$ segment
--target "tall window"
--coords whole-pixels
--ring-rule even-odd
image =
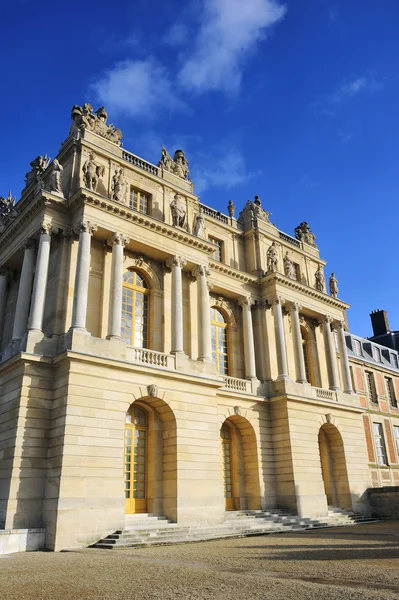
[[[121,332],[122,338],[127,344],[146,349],[148,340],[148,295],[149,291],[145,280],[135,271],[126,271],[123,277],[122,304],[122,319]]]
[[[217,372],[221,374],[228,374],[228,334],[227,330],[228,326],[224,316],[217,308],[212,307],[210,312],[211,324],[212,359],[215,364],[216,364]]]
[[[125,450],[124,471],[125,493],[125,508],[127,513],[146,512],[146,487],[147,447],[148,425],[146,411],[140,407],[133,405],[126,414],[125,435]]]
[[[304,337],[302,332],[302,346],[304,359],[305,369],[306,378],[307,382],[311,383],[310,369],[309,360],[309,356],[307,344],[307,340]]]
[[[208,237],[209,242],[210,242],[215,245],[215,249],[212,254],[211,257],[214,261],[222,262],[222,248],[223,242],[220,240],[211,236]]]
[[[388,465],[387,455],[386,450],[383,432],[382,423],[373,423],[374,436],[376,449],[377,459],[377,464],[382,465]]]
[[[375,361],[376,360],[377,362],[381,362],[381,355],[380,351],[377,347],[373,346],[372,347],[372,355]]]
[[[220,431],[221,441],[222,463],[225,504],[226,510],[233,510],[234,507],[233,502],[233,492],[232,469],[231,434],[229,427],[224,423]]]
[[[398,455],[399,457],[399,426],[395,426],[393,427],[394,433],[394,438],[396,443],[396,447]]]
[[[397,408],[397,401],[393,383],[393,379],[386,377],[385,380],[386,389],[388,398],[391,406],[395,408]]]
[[[353,339],[353,343],[354,353],[359,356],[361,355],[361,344],[358,339]]]
[[[129,203],[129,207],[137,211],[145,214],[149,214],[150,199],[149,195],[135,189],[136,188],[130,187]]]
[[[366,371],[365,374],[366,376],[367,388],[370,402],[374,403],[378,403],[374,378],[373,373]]]

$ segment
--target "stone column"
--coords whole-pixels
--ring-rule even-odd
[[[184,352],[183,347],[183,309],[182,286],[182,268],[186,265],[186,260],[179,256],[174,256],[166,262],[167,267],[171,269],[172,273],[172,313],[171,317],[172,333],[172,345],[171,352],[175,354]]]
[[[46,293],[50,255],[51,234],[56,232],[49,223],[43,223],[41,227],[41,232],[40,236],[33,287],[32,298],[29,321],[29,330],[42,332],[43,320],[46,297]]]
[[[201,265],[192,271],[192,275],[196,278],[198,287],[198,309],[199,331],[199,353],[198,360],[205,362],[212,362],[211,345],[210,305],[209,292],[207,278],[210,274],[208,267]]]
[[[239,300],[239,303],[242,308],[243,322],[244,355],[245,359],[245,375],[247,379],[256,379],[255,349],[254,348],[254,341],[251,306],[254,304],[254,299],[247,297]]]
[[[288,365],[286,349],[284,328],[282,312],[282,305],[284,302],[284,298],[278,297],[273,300],[273,311],[275,334],[277,355],[278,375],[278,379],[288,379]]]
[[[123,276],[123,268],[124,246],[129,243],[130,239],[119,233],[114,233],[112,237],[107,241],[108,245],[112,246],[112,256],[111,279],[109,303],[109,308],[108,331],[107,339],[121,339],[122,296]]]
[[[328,316],[324,316],[320,321],[322,328],[325,344],[327,366],[329,381],[329,386],[331,390],[339,390],[339,383],[337,371],[336,356],[333,338],[331,330],[332,317]]]
[[[302,337],[300,327],[299,312],[302,307],[294,302],[290,304],[290,309],[292,325],[292,333],[293,337],[294,351],[296,370],[297,382],[302,383],[307,382],[304,356],[302,344]]]
[[[28,240],[25,246],[23,263],[21,272],[16,305],[13,328],[12,339],[14,341],[21,339],[26,333],[31,297],[33,274],[35,254],[36,254],[36,242],[33,240]]]
[[[75,282],[74,294],[71,329],[86,331],[86,319],[88,295],[89,278],[90,268],[90,259],[91,237],[97,229],[97,226],[88,221],[84,221],[74,228],[75,233],[79,233],[79,242]]]
[[[0,343],[2,336],[5,317],[5,313],[7,300],[7,287],[8,277],[10,269],[4,266],[0,268]]]
[[[335,330],[337,331],[338,345],[340,360],[344,392],[349,394],[353,393],[349,362],[346,343],[345,337],[344,326],[344,321],[336,321],[334,324]]]

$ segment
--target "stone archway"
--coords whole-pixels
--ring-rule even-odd
[[[226,471],[227,467],[222,451],[222,468],[224,483],[226,483],[226,477],[231,476],[231,502],[226,496],[226,484],[225,487],[225,495],[226,509],[229,510],[261,509],[261,503],[259,473],[258,452],[255,432],[252,425],[246,418],[236,415],[232,415],[223,422],[221,430],[221,444],[227,443],[224,440],[227,427],[231,445],[230,454],[230,475]]]
[[[325,492],[328,506],[338,507],[343,508],[348,510],[352,510],[352,503],[346,464],[344,445],[341,435],[337,427],[330,423],[326,423],[320,428],[318,439],[322,474]]]
[[[129,415],[134,415],[134,408],[138,407],[146,412],[147,417],[146,426],[147,435],[145,453],[146,501],[146,512],[158,515],[163,515],[173,521],[177,521],[177,451],[176,420],[174,414],[169,405],[159,398],[148,396],[136,400],[129,408],[126,414],[129,421]],[[125,444],[125,483],[126,481],[126,442]],[[129,424],[125,424],[125,437]],[[133,476],[133,467],[131,477]]]

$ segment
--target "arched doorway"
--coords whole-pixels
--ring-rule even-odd
[[[322,474],[327,502],[328,506],[344,508],[344,509],[352,510],[352,504],[348,478],[346,464],[344,447],[341,435],[336,427],[330,423],[326,423],[321,428],[318,436]]]
[[[257,509],[261,508],[258,454],[255,432],[249,421],[241,416],[235,415],[225,420],[220,430],[221,450],[221,465],[225,506],[225,511],[234,510]]]
[[[165,402],[155,397],[147,397],[136,401],[130,406],[126,414],[125,431],[124,462],[124,475],[125,509],[126,514],[144,513],[148,512],[157,515],[164,515],[173,521],[177,521],[177,463],[176,440],[176,422],[173,412]]]

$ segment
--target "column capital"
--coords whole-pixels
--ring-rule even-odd
[[[286,303],[286,299],[283,296],[277,295],[273,297],[269,300],[269,301],[274,308],[275,305],[279,305],[282,306]]]
[[[330,315],[322,315],[317,319],[317,323],[320,325],[327,324],[331,325],[332,324],[334,320],[332,316]]]
[[[49,221],[43,221],[40,226],[40,235],[51,235],[49,236],[57,234],[59,230],[60,229]]]
[[[287,307],[292,311],[298,312],[301,311],[303,307],[297,302],[291,301],[287,303]]]
[[[11,272],[12,274],[12,269],[9,267],[5,266],[1,266],[0,269],[0,276],[8,276]]]
[[[250,309],[251,306],[255,304],[255,299],[252,298],[248,296],[249,297],[243,297],[238,300],[238,303],[242,308],[247,307]]]
[[[180,267],[181,269],[186,265],[187,261],[183,257],[176,255],[174,256],[169,258],[166,262],[166,266],[170,269],[175,266]]]
[[[194,279],[196,279],[200,276],[208,277],[210,274],[210,270],[207,265],[197,265],[192,271],[191,269],[191,274]]]
[[[109,246],[120,245],[124,247],[126,245],[130,242],[130,238],[127,237],[120,233],[116,232],[114,232],[111,237],[106,241]]]
[[[73,231],[77,234],[84,233],[88,233],[92,236],[98,228],[97,225],[88,220],[84,220],[75,224],[73,227]]]
[[[21,250],[35,250],[37,247],[37,240],[33,238],[28,238],[30,239],[25,240],[21,246]]]
[[[345,328],[345,324],[344,320],[338,319],[334,319],[332,322],[332,326],[334,330],[338,330],[342,329],[344,332]]]
[[[267,309],[271,308],[271,303],[266,299],[256,299],[255,302],[255,306],[258,308]]]

